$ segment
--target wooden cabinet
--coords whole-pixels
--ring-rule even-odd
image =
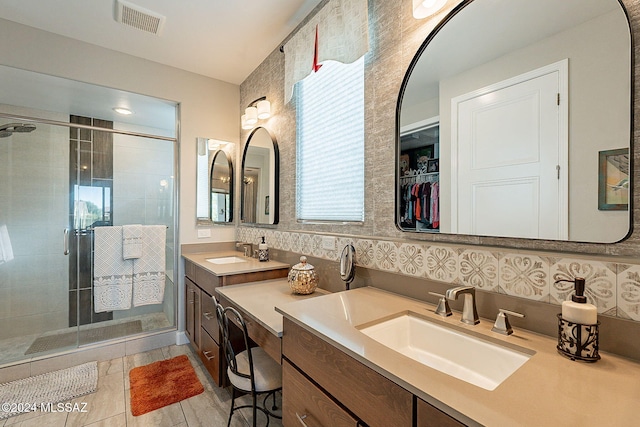
[[[431,405],[421,399],[416,398],[417,404],[416,403],[417,411],[417,420],[416,427],[462,427],[464,425],[448,415]]]
[[[220,347],[220,335],[215,310],[215,303],[212,297],[217,296],[215,290],[219,286],[287,277],[288,268],[281,268],[273,270],[261,271],[225,276],[218,276],[193,262],[185,259],[185,285],[186,295],[185,300],[186,328],[185,332],[192,345],[200,357],[204,365],[217,385],[226,385],[226,378],[224,374],[226,367]],[[265,349],[269,354],[275,354],[275,348],[272,341],[267,342],[268,337],[263,338]],[[260,337],[258,332],[254,332],[260,344]],[[277,351],[279,355],[280,348],[278,343]]]
[[[334,401],[325,393],[317,387],[286,360],[283,363],[283,396],[287,396],[283,401],[283,426],[306,426],[311,427],[322,426],[343,427],[358,427],[358,420]]]
[[[464,425],[416,396],[312,333],[284,317],[282,342],[283,364],[283,423],[284,427],[314,426],[352,426],[361,425],[360,421],[370,427],[432,427],[459,427]]]
[[[196,348],[200,346],[200,315],[201,309],[200,305],[201,301],[201,291],[189,278],[185,278],[186,292],[186,334],[189,339]]]
[[[335,400],[343,405],[359,419],[371,427],[413,427],[413,395],[399,386],[308,331],[285,318],[282,346],[283,356],[305,374]],[[284,426],[295,426],[298,419],[292,419],[289,413],[285,411],[283,421]],[[283,401],[292,397],[285,390],[291,388],[291,384],[283,383]]]

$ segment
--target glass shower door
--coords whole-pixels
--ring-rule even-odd
[[[57,351],[77,347],[77,327],[69,322],[70,269],[69,258],[64,251],[76,245],[77,237],[70,233],[65,237],[64,230],[69,228],[70,162],[69,129],[65,127],[34,123],[31,128],[11,127],[13,120],[1,118],[0,126],[0,149],[0,364],[21,360],[52,351]],[[1,111],[15,113],[6,109],[4,105]],[[51,117],[51,119],[64,119],[64,117]]]

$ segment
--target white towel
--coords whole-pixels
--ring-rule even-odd
[[[12,248],[11,242],[9,236],[7,226],[3,224],[0,227],[0,264],[8,262],[14,259],[14,254]]]
[[[117,225],[112,227],[95,227],[94,232],[94,309],[96,313],[115,310],[125,310],[131,308],[132,288],[133,261],[123,259],[122,252],[122,227]]]
[[[143,252],[142,231],[142,226],[139,224],[135,224],[131,225],[122,225],[122,243],[123,259],[136,259],[141,257]]]
[[[166,225],[152,225],[150,226],[141,226],[142,230],[143,252],[140,258],[133,260],[133,306],[138,306],[154,304],[159,304],[163,302],[165,283],[165,261],[166,239]]]

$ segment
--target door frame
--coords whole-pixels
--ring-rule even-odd
[[[560,209],[559,218],[559,240],[568,240],[569,234],[568,224],[569,208],[568,192],[569,166],[568,152],[569,146],[569,117],[568,74],[569,60],[566,58],[556,62],[481,88],[455,97],[451,99],[451,177],[451,233],[458,233],[458,120],[458,104],[476,97],[525,82],[552,73],[558,73],[558,90],[560,98],[560,103],[558,107],[558,148],[559,180],[558,205]]]

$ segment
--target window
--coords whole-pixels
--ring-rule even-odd
[[[364,58],[360,59],[351,64],[344,64],[332,61],[325,61],[319,70],[298,83],[295,87],[297,123],[297,163],[296,214],[298,220],[319,221],[362,222],[364,218]]]

